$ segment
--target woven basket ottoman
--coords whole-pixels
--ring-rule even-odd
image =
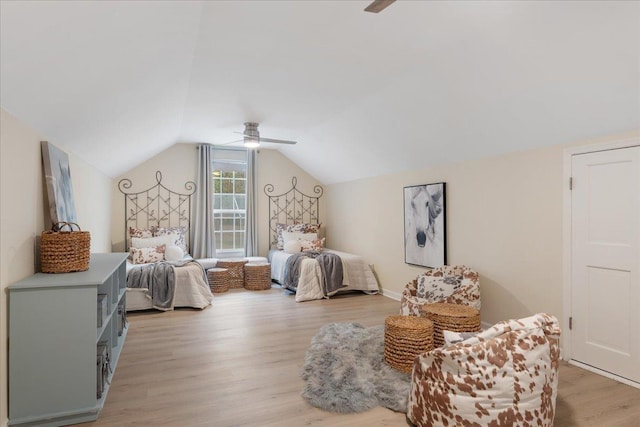
[[[423,352],[432,350],[434,345],[433,326],[432,322],[428,318],[413,316],[390,316],[385,319],[384,348],[384,359],[387,364],[401,372],[408,373],[412,371],[415,358]]]
[[[229,276],[228,269],[224,268],[218,268],[216,267],[207,269],[207,277],[210,288],[213,293],[221,293],[229,291]]]
[[[433,322],[434,330],[434,340],[435,346],[440,347],[444,345],[444,339],[442,331],[445,330],[457,332],[477,332],[481,331],[480,311],[470,306],[446,303],[434,303],[430,304],[425,304],[421,309],[421,315],[429,319]]]
[[[228,282],[229,284],[229,288],[244,288],[244,265],[249,261],[246,259],[225,259],[223,260],[218,260],[216,266],[216,267],[221,268],[227,268],[229,276]]]
[[[248,263],[244,265],[244,288],[250,290],[267,290],[271,288],[271,269],[269,263]]]

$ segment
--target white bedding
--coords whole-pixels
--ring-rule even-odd
[[[176,290],[175,288],[174,299],[171,309],[175,307],[190,307],[202,309],[210,305],[213,297],[208,283],[201,274],[195,274],[187,269],[178,267],[174,269]],[[144,310],[154,308],[151,299],[146,289],[138,288],[127,288],[126,301],[126,311]],[[127,275],[131,269],[138,268],[150,264],[131,264],[127,259],[126,266]]]
[[[339,292],[358,290],[366,293],[373,294],[378,293],[379,290],[377,281],[370,267],[360,256],[328,249],[324,249],[324,251],[338,255],[341,259],[343,267],[343,283],[346,287],[339,290]],[[304,259],[301,264],[297,290],[295,300],[299,302],[311,300],[320,299],[324,297],[322,290],[322,277],[319,264],[313,259]],[[283,284],[286,260],[292,255],[279,250],[271,250],[269,253],[269,259],[271,263],[271,277],[279,283]]]

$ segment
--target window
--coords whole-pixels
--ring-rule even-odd
[[[216,255],[221,257],[244,256],[246,212],[246,165],[245,152],[227,150],[222,156],[217,152],[212,171],[214,199],[213,213],[214,219],[214,235],[216,247]],[[238,154],[242,154],[242,159],[238,159]]]

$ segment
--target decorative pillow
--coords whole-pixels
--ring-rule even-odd
[[[289,240],[284,246],[284,252],[292,254],[301,252],[302,248],[301,242],[298,240]]]
[[[134,247],[130,249],[130,253],[132,260],[133,264],[151,263],[163,261],[166,249],[166,245],[165,244],[153,247],[136,248]]]
[[[325,238],[321,238],[323,239],[315,239],[311,240],[297,239],[297,240],[301,245],[302,251],[322,251],[324,248]],[[312,233],[310,234],[314,234],[316,233]]]
[[[284,249],[284,245],[285,243],[283,239],[283,232],[287,231],[288,232],[295,232],[304,233],[306,229],[307,224],[292,224],[290,225],[279,223],[276,224],[277,243],[276,247],[281,250]]]
[[[132,239],[133,237],[140,238],[148,238],[153,237],[153,227],[149,229],[143,229],[139,228],[129,227],[129,235]]]
[[[163,236],[173,234],[177,234],[178,236],[175,243],[178,246],[186,253],[188,252],[188,248],[186,246],[186,227],[182,226],[177,227],[156,227],[154,230],[154,236]]]
[[[319,224],[301,224],[305,226],[304,232],[307,233],[319,233],[322,223],[317,223]]]
[[[135,237],[131,239],[131,247],[141,249],[139,248],[144,248],[155,247],[160,245],[164,245],[168,246],[171,245],[175,245],[178,238],[178,234],[171,234],[162,236],[147,238],[135,238]]]
[[[444,348],[449,346],[466,340],[470,338],[474,337],[479,333],[473,332],[458,332],[443,330],[444,344]]]
[[[432,300],[441,300],[446,298],[452,294],[458,289],[460,288],[462,280],[462,275],[456,276],[442,276],[422,275],[418,277],[416,297]]]
[[[175,245],[170,245],[166,247],[165,255],[165,259],[168,261],[178,261],[183,259],[185,254],[184,253],[184,252],[179,246]]]
[[[305,233],[297,232],[283,231],[283,241],[285,245],[288,241],[295,240],[314,240],[318,238],[318,237],[317,233]]]

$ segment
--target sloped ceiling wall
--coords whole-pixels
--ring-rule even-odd
[[[368,1],[62,2],[1,2],[0,18],[0,105],[60,146],[91,163],[113,178],[177,142],[225,143],[236,139],[244,121],[258,121],[262,136],[298,140],[297,146],[275,147],[320,181],[327,184],[594,137],[640,127],[640,2],[589,1],[555,2],[436,2],[398,1],[378,15],[362,12]]]

